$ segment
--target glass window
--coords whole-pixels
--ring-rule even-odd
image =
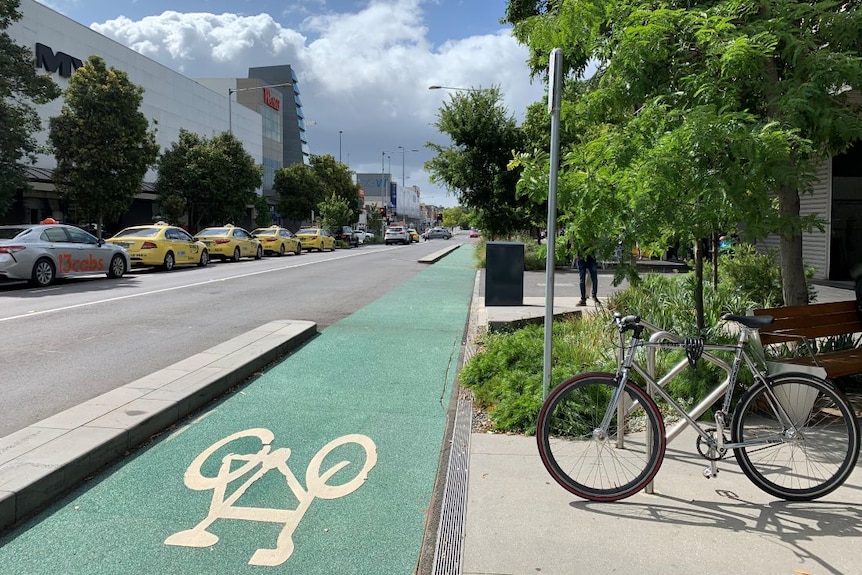
[[[74,228],[66,228],[69,234],[73,243],[90,244],[95,244],[99,242],[95,237],[88,233],[82,230]]]
[[[63,229],[58,227],[53,227],[49,228],[46,228],[42,234],[41,239],[48,242],[68,242],[69,240],[67,235]]]

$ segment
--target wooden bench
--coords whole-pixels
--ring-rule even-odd
[[[760,331],[760,339],[765,346],[785,343],[791,345],[804,343],[803,349],[807,349],[808,356],[783,358],[778,361],[797,365],[816,366],[825,369],[828,379],[862,373],[862,348],[834,351],[820,352],[821,342],[817,339],[832,336],[850,335],[862,332],[862,323],[857,308],[857,302],[847,301],[760,309],[754,310],[754,315],[770,315],[774,317],[774,323]]]

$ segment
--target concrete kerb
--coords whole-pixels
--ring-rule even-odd
[[[278,320],[268,323],[207,350],[0,439],[0,531],[12,526],[45,506],[109,463],[203,406],[274,361],[298,347],[316,334],[317,324],[309,321]]]
[[[447,246],[447,247],[427,255],[417,260],[418,263],[424,263],[429,264],[434,263],[438,261],[456,249],[463,245],[463,242],[448,246]]]

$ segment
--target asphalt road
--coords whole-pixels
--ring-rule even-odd
[[[22,283],[0,282],[0,428],[0,437],[200,352],[274,319],[314,320],[322,330],[406,282],[426,267],[416,260],[449,244],[437,240],[404,246],[365,245],[358,248],[228,263],[215,262],[204,268],[179,268],[169,273],[138,269],[116,281],[101,276],[67,281],[39,290]],[[468,241],[465,234],[448,242]],[[395,327],[409,331],[410,325]]]

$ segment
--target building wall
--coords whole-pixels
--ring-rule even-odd
[[[227,90],[217,92],[142,55],[32,0],[21,0],[22,19],[12,24],[8,31],[15,44],[35,48],[37,42],[50,47],[55,54],[61,52],[85,62],[91,54],[105,59],[106,65],[125,71],[131,81],[144,89],[141,111],[157,129],[156,140],[163,151],[178,140],[180,127],[209,137],[228,130],[228,107]],[[262,161],[262,122],[259,114],[242,106],[234,106],[233,122],[235,133],[258,164]],[[46,142],[48,118],[59,115],[63,101],[62,97],[37,108],[43,123],[43,130],[37,137],[40,142]],[[41,155],[36,166],[51,169],[57,165],[53,156]],[[59,71],[51,75],[62,89],[68,87],[68,78],[61,76]],[[155,170],[151,170],[145,177],[145,181],[155,181]]]
[[[276,66],[254,67],[248,68],[248,75],[250,79],[259,79],[265,84],[292,83],[292,87],[278,88],[284,96],[281,108],[283,135],[283,147],[282,166],[287,166],[299,163],[309,164],[307,139],[298,79],[290,65],[278,65]]]

